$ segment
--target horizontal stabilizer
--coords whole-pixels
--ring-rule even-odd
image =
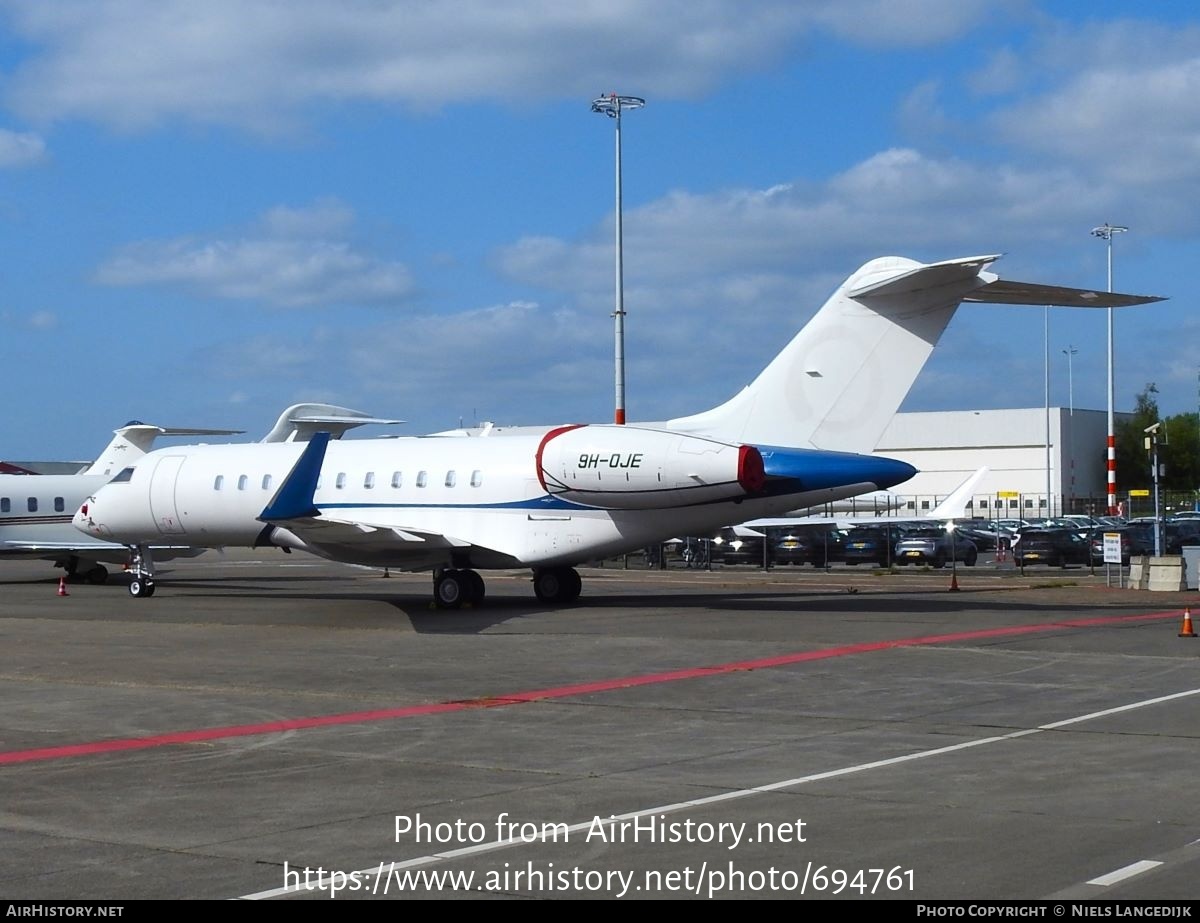
[[[114,438],[96,460],[80,473],[87,475],[111,475],[132,463],[151,450],[156,439],[159,435],[176,436],[214,436],[237,435],[245,431],[240,430],[169,427],[163,427],[134,420],[124,426],[114,430]]]
[[[898,295],[928,291],[950,284],[959,284],[976,279],[986,266],[998,259],[1000,254],[960,258],[929,264],[908,265],[878,273],[865,274],[857,284],[847,289],[846,294],[854,299],[865,296]]]
[[[305,403],[290,406],[283,411],[273,428],[261,441],[265,443],[278,442],[307,442],[318,432],[328,432],[333,439],[339,439],[350,429],[369,424],[395,425],[406,421],[374,417],[359,411],[327,404]]]
[[[964,302],[1027,305],[1042,305],[1066,307],[1121,307],[1145,304],[1165,300],[1164,296],[1143,296],[1101,292],[1090,290],[1003,280],[996,280],[976,289],[964,297]]]

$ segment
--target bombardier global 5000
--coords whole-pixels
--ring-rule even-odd
[[[872,451],[961,302],[1093,307],[1124,306],[1160,300],[1001,280],[987,268],[998,256],[978,256],[927,264],[893,256],[872,260],[851,275],[751,384],[717,408],[660,423],[495,428],[380,440],[331,441],[319,433],[306,443],[172,447],[149,453],[91,496],[73,518],[78,529],[132,549],[132,596],[151,596],[155,588],[151,546],[167,542],[200,547],[271,546],[302,550],[336,561],[433,573],[435,603],[444,609],[483,601],[482,569],[532,567],[535,596],[544,602],[571,602],[581,594],[577,564],[643,548],[678,534],[704,534],[725,526],[899,485],[916,472],[908,463],[864,454]]]

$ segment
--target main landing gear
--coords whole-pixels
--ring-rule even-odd
[[[106,582],[109,574],[107,568],[97,562],[88,567],[83,567],[84,563],[77,556],[72,556],[63,566],[66,572],[68,580],[75,582],[82,580],[93,585],[101,585]]]
[[[457,609],[464,605],[477,605],[483,600],[485,593],[485,585],[483,579],[476,571],[468,569],[446,569],[434,572],[434,597],[436,608],[447,609]]]
[[[131,578],[129,585],[129,592],[131,596],[138,598],[148,597],[154,595],[155,590],[153,561],[148,546],[139,545],[131,548],[131,560],[128,568]]]
[[[553,567],[535,570],[533,578],[535,593],[539,601],[547,603],[567,603],[575,601],[581,593],[581,579],[577,571],[569,567]]]
[[[446,568],[434,572],[434,605],[440,609],[458,609],[465,605],[475,606],[481,603],[485,594],[484,580],[476,571],[466,568]],[[580,596],[582,583],[578,572],[569,567],[535,568],[533,579],[535,595],[541,603],[572,603]]]

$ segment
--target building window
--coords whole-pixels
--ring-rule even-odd
[[[481,486],[482,480],[482,472],[478,468],[472,471],[470,483],[471,487],[477,487]]]
[[[456,470],[449,470],[446,474],[444,483],[446,487],[454,487],[456,483]]]
[[[426,487],[427,481],[427,471],[422,470],[417,473],[416,485],[418,488],[422,488]]]
[[[373,489],[375,485],[375,473],[373,472],[367,472],[364,478],[363,485],[365,489]]]
[[[223,489],[224,479],[223,475],[217,475],[214,480],[213,488],[215,491],[219,491]]]
[[[402,485],[402,471],[396,471],[392,473],[391,482],[392,488],[400,488]]]

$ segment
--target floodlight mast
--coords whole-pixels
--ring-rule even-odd
[[[1116,515],[1118,511],[1116,495],[1116,464],[1114,407],[1115,399],[1114,376],[1114,352],[1113,307],[1108,307],[1107,312],[1107,383],[1108,395],[1107,418],[1107,490],[1108,516]],[[1106,224],[1093,228],[1091,234],[1106,241],[1107,247],[1107,292],[1112,293],[1112,238],[1114,234],[1127,232],[1129,227]]]
[[[637,109],[645,106],[645,99],[611,93],[593,100],[591,107],[591,112],[604,114],[615,120],[615,187],[616,191],[615,220],[616,249],[615,266],[615,309],[613,314],[615,323],[615,404],[614,423],[625,424],[625,383],[623,277],[622,211],[621,114],[623,109]]]

